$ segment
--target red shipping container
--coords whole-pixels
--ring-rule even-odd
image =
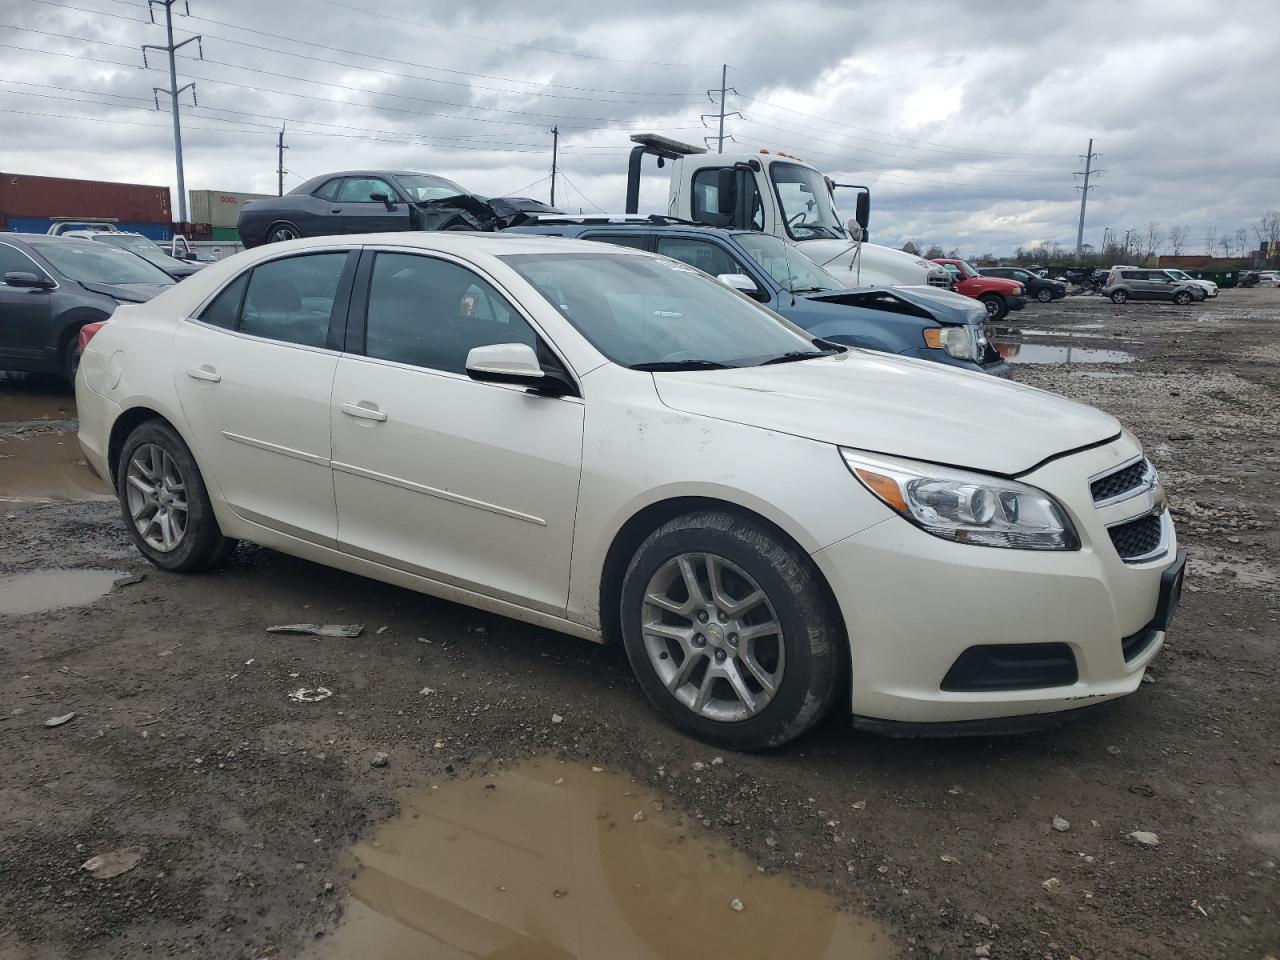
[[[42,218],[75,217],[113,218],[123,222],[146,224],[168,224],[172,222],[169,187],[161,186],[72,179],[5,173],[0,173],[0,213],[12,218]]]

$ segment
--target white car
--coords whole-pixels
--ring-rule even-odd
[[[1274,271],[1261,271],[1258,275],[1257,287],[1280,287],[1280,272]]]
[[[1205,291],[1206,298],[1213,298],[1219,295],[1219,286],[1212,281],[1194,278],[1186,272],[1180,269],[1162,268],[1162,272],[1177,282],[1191,284],[1199,287]]]
[[[1162,641],[1180,590],[1183,565],[1160,483],[1137,441],[1108,414],[1026,386],[897,356],[829,346],[690,266],[632,249],[568,239],[435,232],[326,237],[264,246],[214,264],[147,304],[121,307],[87,346],[76,382],[81,444],[91,466],[114,484],[137,548],[159,568],[186,572],[217,565],[239,539],[598,642],[622,642],[644,690],[675,725],[710,742],[741,749],[779,745],[809,728],[838,700],[866,725],[948,733],[1024,722],[1134,692]]]

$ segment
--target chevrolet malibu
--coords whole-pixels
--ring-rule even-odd
[[[93,469],[113,482],[137,548],[163,570],[194,571],[218,565],[238,539],[598,642],[621,642],[645,692],[673,724],[710,742],[744,750],[779,745],[813,726],[838,700],[862,725],[892,731],[952,733],[1019,726],[1133,692],[1159,648],[1180,593],[1183,564],[1159,480],[1137,440],[1108,415],[1041,391],[938,364],[827,344],[691,267],[649,253],[557,238],[430,233],[329,237],[270,245],[215,263],[147,304],[123,307],[87,344],[76,385],[82,447]]]

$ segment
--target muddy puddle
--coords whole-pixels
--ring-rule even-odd
[[[1188,561],[1189,572],[1195,577],[1222,578],[1227,579],[1237,586],[1247,588],[1273,588],[1280,585],[1280,578],[1275,569],[1265,564],[1253,561],[1216,560],[1192,556]]]
[[[1012,342],[995,342],[996,349],[1004,358],[1014,363],[1041,364],[1073,364],[1128,363],[1136,359],[1133,354],[1120,350],[1098,349],[1067,346],[1066,347]]]
[[[447,783],[407,798],[400,816],[352,851],[358,867],[341,925],[305,953],[313,960],[381,960],[501,957],[510,960],[627,960],[705,957],[873,960],[897,955],[885,928],[840,912],[828,896],[794,886],[785,878],[761,873],[751,862],[689,818],[662,809],[661,799],[618,775],[577,764],[546,760],[526,763],[491,776]]]
[[[106,595],[112,588],[115,579],[121,575],[119,571],[99,570],[45,570],[0,577],[0,614],[18,615],[44,612],[88,604]]]
[[[108,486],[89,472],[74,432],[29,433],[0,435],[0,501],[47,501],[110,498],[112,494]]]
[[[74,396],[69,386],[59,380],[18,373],[8,373],[0,371],[0,422],[14,422],[38,420],[68,420],[76,417]]]

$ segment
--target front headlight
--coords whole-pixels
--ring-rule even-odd
[[[981,359],[985,346],[985,338],[979,327],[971,325],[924,328],[923,333],[924,341],[929,348],[942,349],[949,355],[959,359],[977,361]]]
[[[934,536],[961,543],[993,547],[1034,550],[1076,550],[1080,542],[1063,507],[1051,495],[1023,483],[961,470],[840,448],[848,468],[867,490],[904,518]]]

